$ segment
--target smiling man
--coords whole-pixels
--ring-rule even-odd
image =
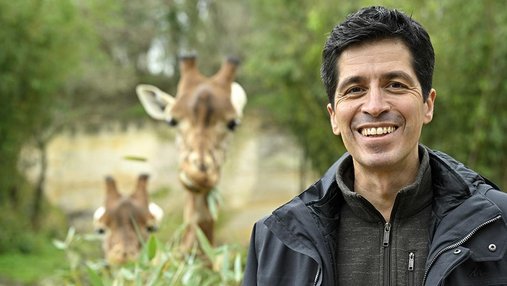
[[[431,89],[427,96],[423,97],[421,87],[413,70],[410,51],[401,40],[385,39],[353,46],[342,52],[338,62],[339,77],[333,103],[328,104],[328,110],[334,135],[340,135],[346,148],[352,156],[355,177],[353,190],[366,198],[383,216],[385,220],[389,221],[394,200],[399,190],[413,182],[419,170],[419,157],[418,144],[423,124],[429,123],[432,119],[435,90]]]
[[[327,108],[333,133],[342,139],[347,151],[318,181],[298,196],[255,224],[251,241],[244,281],[244,285],[492,285],[507,285],[507,196],[493,184],[444,153],[432,150],[419,143],[423,126],[432,122],[436,92],[432,87],[434,52],[429,36],[422,26],[402,12],[381,7],[368,7],[350,15],[345,21],[335,27],[326,41],[323,52],[322,77],[329,99]]]

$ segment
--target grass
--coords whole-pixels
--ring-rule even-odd
[[[65,257],[65,253],[55,248],[52,242],[52,238],[65,235],[66,221],[62,213],[54,208],[44,207],[44,218],[39,230],[35,231],[29,221],[29,200],[26,200],[14,206],[10,205],[0,205],[0,286],[23,285],[38,285],[40,281],[60,268],[65,267],[67,264]]]
[[[63,252],[55,248],[49,240],[40,244],[42,245],[32,252],[28,253],[14,252],[0,255],[0,285],[35,285],[57,269],[60,269],[66,267],[67,263]]]

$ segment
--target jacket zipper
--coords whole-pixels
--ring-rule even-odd
[[[320,276],[321,270],[320,266],[317,271],[316,275],[314,279],[314,284],[312,285],[316,286],[318,285],[318,281]]]
[[[384,227],[383,242],[383,247],[385,247],[385,248],[389,246],[390,231],[391,225],[390,223],[385,223]]]
[[[423,278],[423,285],[425,284],[429,270],[438,257],[444,252],[449,250],[460,246],[470,239],[477,231],[483,227],[500,219],[502,215],[499,215],[495,217],[486,221],[475,228],[469,233],[467,235],[457,242],[446,247],[442,249],[433,257],[425,271]]]
[[[388,221],[384,226],[383,238],[384,258],[384,284],[382,285],[390,285],[390,273],[391,269],[390,268],[390,244],[389,246],[390,235],[391,225]]]
[[[409,253],[408,264],[408,284],[409,286],[413,286],[414,284],[414,272],[415,258],[415,254],[412,252]]]

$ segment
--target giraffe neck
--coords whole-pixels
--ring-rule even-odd
[[[207,199],[208,193],[195,193],[187,190],[187,198],[184,209],[184,221],[187,226],[182,244],[184,249],[190,249],[197,240],[196,228],[199,227],[203,232],[211,244],[213,244],[213,231],[214,221],[210,211]]]

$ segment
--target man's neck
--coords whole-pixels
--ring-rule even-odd
[[[355,177],[354,184],[354,191],[362,196],[370,202],[382,215],[387,223],[390,221],[392,209],[398,192],[404,187],[413,183],[417,175],[419,167],[419,163],[418,159],[409,164],[397,169],[384,170],[380,171],[379,170],[363,168],[354,161],[354,173]]]

